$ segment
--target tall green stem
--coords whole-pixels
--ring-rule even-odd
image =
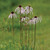
[[[29,50],[30,40],[30,35],[29,24],[27,28],[28,28],[28,48]],[[30,6],[29,9],[29,14],[27,15],[30,19]]]
[[[34,50],[35,50],[36,40],[36,20],[35,23],[35,27],[34,38]]]
[[[25,25],[25,49],[27,50],[27,25]]]
[[[13,40],[14,43],[14,30],[13,25],[14,27],[14,20],[12,15],[12,28]]]
[[[20,10],[20,44],[22,48],[20,49],[22,50],[23,48],[23,28],[22,27],[23,25],[21,21],[21,7]]]
[[[31,26],[32,33],[31,31],[31,42],[34,42],[33,41],[33,23]],[[33,45],[32,46],[31,45],[32,49],[33,50]],[[31,43],[31,44],[32,44],[33,43]]]

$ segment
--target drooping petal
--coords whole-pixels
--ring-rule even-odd
[[[28,23],[26,22],[30,19],[27,17],[22,17],[21,22],[23,22]]]
[[[33,20],[29,20],[27,24],[31,24],[29,25],[33,24]]]
[[[17,18],[17,17],[15,13],[13,14],[11,14],[7,17],[10,18],[12,19],[13,16],[13,18]]]
[[[25,9],[23,7],[19,8],[21,7],[17,7],[15,10],[16,13],[17,11],[17,15],[18,14],[22,13],[20,14],[25,14]],[[21,11],[21,12],[20,13],[20,11]]]
[[[40,24],[42,20],[42,19],[41,15],[39,18]]]
[[[28,14],[28,13],[33,14],[33,8],[28,6],[26,6],[25,9],[25,13]]]
[[[33,24],[35,24],[35,21],[36,23],[41,22],[41,17],[34,18],[33,16],[32,21],[33,19]]]
[[[16,11],[18,15],[20,12],[20,8],[18,6],[15,10],[15,13]]]
[[[22,6],[21,9],[21,14],[25,14],[25,10]]]

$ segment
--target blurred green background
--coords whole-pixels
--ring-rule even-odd
[[[42,22],[37,24],[37,35],[36,35],[37,38],[36,39],[37,39],[37,50],[50,50],[50,0],[0,0],[0,44],[3,44],[6,41],[8,43],[9,39],[11,40],[12,39],[12,34],[11,31],[8,32],[6,28],[8,27],[8,17],[11,11],[14,11],[16,7],[18,7],[19,5],[22,5],[24,7],[28,5],[31,5],[33,7],[33,16],[37,15],[37,16],[41,16],[42,17]],[[15,28],[15,37],[14,38],[16,40],[16,43],[19,43],[19,26],[16,21],[14,27]],[[16,50],[16,49],[19,50],[18,48],[19,45],[18,44],[16,45],[16,48],[14,49],[14,47],[11,48],[11,49]],[[4,27],[4,30],[1,30],[3,26]],[[10,48],[8,47],[9,49],[8,50],[10,50]],[[5,19],[5,22],[4,22],[4,19]],[[16,28],[18,28],[16,29]],[[18,30],[16,31],[16,30]],[[9,21],[10,22],[10,21]],[[11,26],[10,26],[11,27]],[[4,48],[4,47],[3,47]],[[4,50],[4,49],[3,50]]]

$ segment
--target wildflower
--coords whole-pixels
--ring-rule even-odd
[[[10,12],[12,13],[7,17],[12,19],[12,17],[15,18],[17,18],[16,14],[14,12]]]
[[[35,17],[32,18],[33,22],[34,25],[35,23],[36,21],[36,23],[41,22],[42,18],[40,17],[35,16]]]
[[[36,21],[36,23],[41,22],[42,18],[40,17],[35,16],[34,18],[33,16],[33,18],[29,20],[27,24],[35,24]]]
[[[23,22],[27,23],[27,22],[29,19],[30,18],[25,16],[21,18],[21,22]]]
[[[24,9],[20,4],[19,7],[18,6],[15,10],[16,13],[17,11],[17,14],[21,14],[19,13],[24,14],[25,14],[25,10]]]
[[[31,24],[29,25],[33,24],[33,20],[31,19],[30,19],[27,24]]]
[[[26,6],[25,9],[25,13],[27,14],[31,13],[30,14],[32,13],[33,15],[33,8],[30,6]]]

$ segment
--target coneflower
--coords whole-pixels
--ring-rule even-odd
[[[33,22],[32,18],[28,21],[27,25],[28,23],[31,27],[30,34],[31,32],[30,39],[29,37],[30,41],[30,45],[33,41]],[[31,49],[33,49],[33,45],[32,44]]]
[[[17,11],[17,14],[20,14],[20,44],[22,48],[20,49],[23,50],[23,28],[22,27],[23,25],[21,21],[22,17],[21,17],[24,12],[24,10],[22,6],[20,4],[19,7],[18,6],[15,10],[16,13]]]
[[[12,29],[13,39],[14,37],[14,27],[13,29],[14,23],[14,18],[17,18],[16,14],[14,12],[10,12],[12,13],[7,17],[12,19]]]
[[[20,4],[19,7],[16,8],[15,11],[17,14],[21,14],[19,13],[24,14],[25,14],[25,10]]]
[[[30,6],[26,6],[25,9],[25,15],[26,13],[28,17],[31,18],[30,15],[33,14],[33,8],[29,5]],[[28,33],[28,48],[29,50],[29,46],[31,41],[29,40],[31,40],[30,37],[29,33],[30,35],[30,29],[29,31],[30,27],[29,29],[30,25],[28,25],[27,27],[28,31],[27,29]],[[27,23],[28,23],[28,22],[27,21]]]
[[[30,6],[26,6],[25,9],[25,14],[33,14],[33,8]]]
[[[27,45],[28,39],[27,41],[28,37],[27,39],[28,35],[27,30],[27,23],[29,19],[29,17],[24,16],[25,20],[24,19],[25,23],[25,50],[28,50],[28,45],[27,47],[28,43]]]
[[[34,16],[32,19],[29,20],[27,24],[32,25],[32,35],[31,38],[32,38],[32,42],[33,42],[33,23],[35,25],[35,33],[34,33],[34,49],[35,49],[35,44],[36,44],[36,23],[41,22],[42,19],[41,17]],[[32,46],[33,47],[33,46]],[[33,48],[32,49],[33,49]]]
[[[21,18],[21,21],[24,25],[25,32],[24,30],[25,36],[25,46],[27,49],[27,23],[29,19],[30,18],[25,16]]]
[[[36,16],[34,16],[33,20],[33,24],[35,24],[35,28],[34,32],[35,30],[34,35],[34,50],[35,50],[36,40],[36,22],[37,24],[40,20],[41,23],[41,18],[40,18]]]
[[[23,18],[22,16],[21,22],[27,23],[29,19],[29,17],[24,16]]]
[[[34,50],[35,50],[36,40],[36,22],[37,16],[34,17],[35,21],[34,24],[35,22],[35,27],[34,38]]]

